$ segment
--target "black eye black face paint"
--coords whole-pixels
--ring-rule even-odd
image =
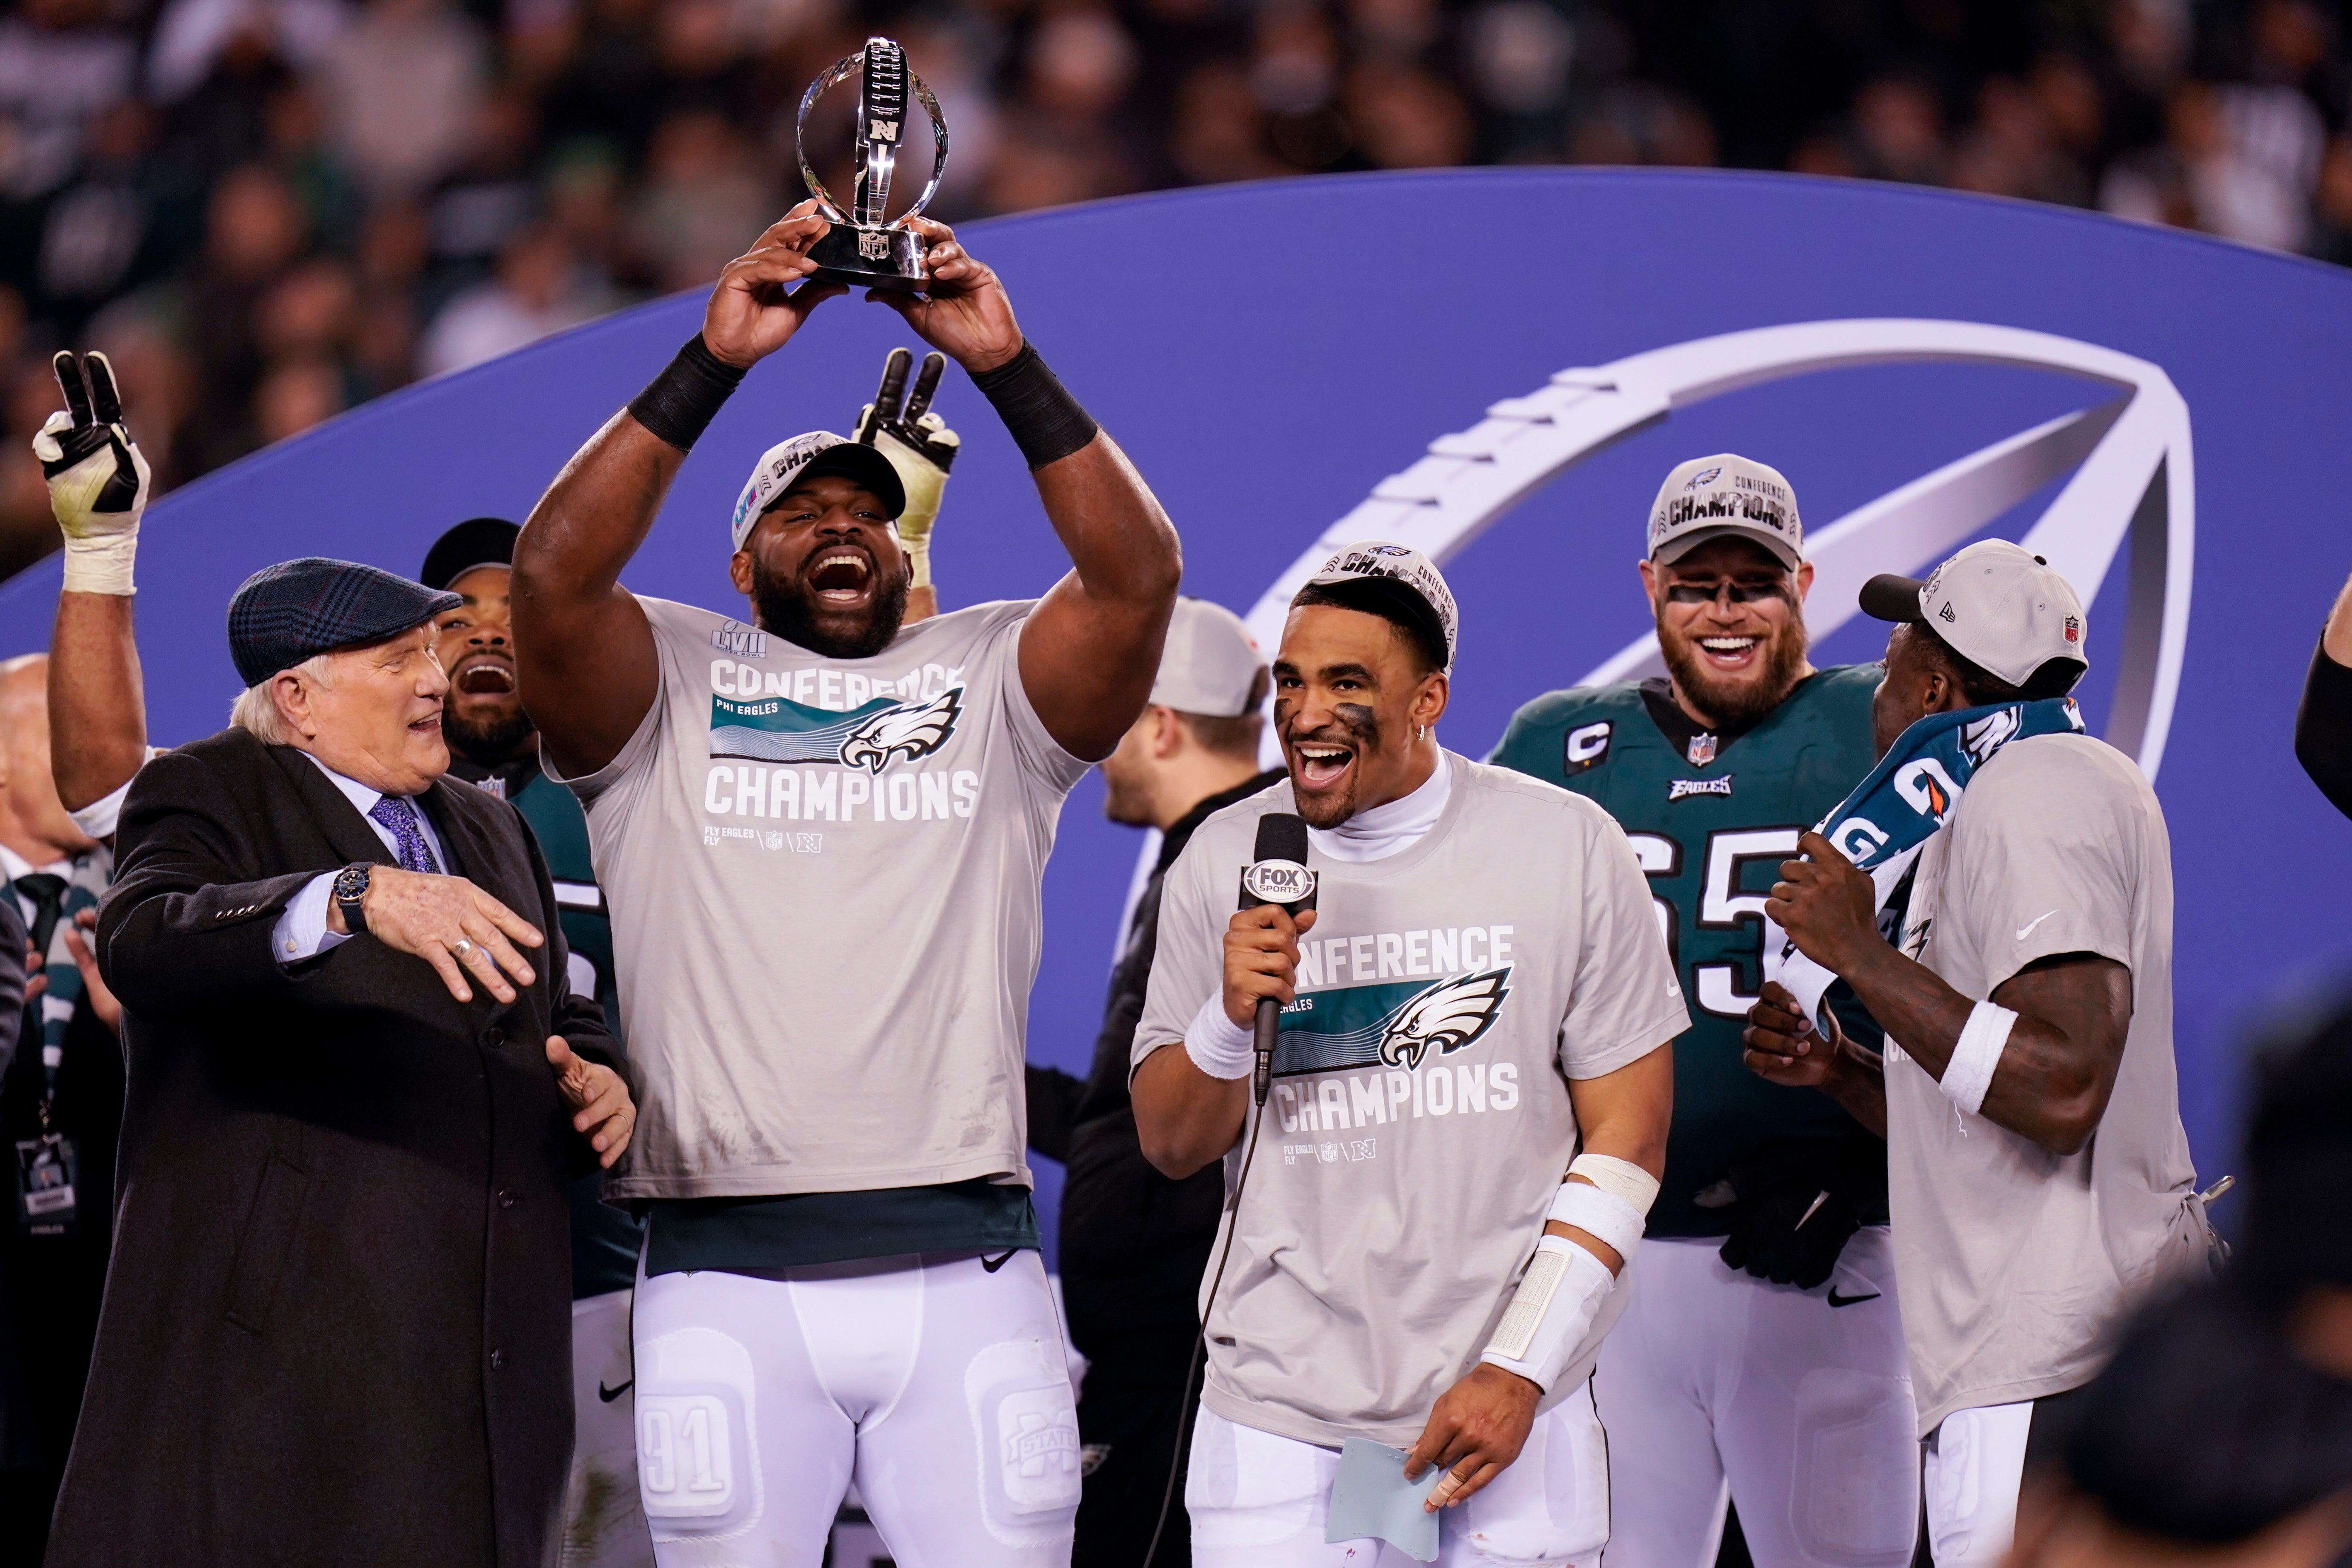
[[[1364,705],[1341,703],[1333,705],[1333,713],[1350,733],[1368,749],[1379,747],[1381,739],[1379,724],[1373,709]]]

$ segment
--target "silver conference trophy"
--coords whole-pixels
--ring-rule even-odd
[[[812,247],[811,258],[819,264],[816,279],[847,285],[912,292],[921,290],[928,279],[923,242],[907,225],[935,195],[948,159],[948,133],[940,110],[930,89],[908,69],[902,47],[888,37],[874,37],[859,50],[821,73],[803,95],[796,121],[796,142],[803,176],[833,227]],[[855,148],[855,183],[849,210],[843,210],[814,171],[805,144],[806,121],[821,94],[854,74],[862,74]],[[919,100],[930,121],[937,153],[929,181],[911,206],[893,221],[886,210],[897,159],[913,105]]]

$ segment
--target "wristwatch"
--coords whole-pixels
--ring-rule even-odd
[[[331,887],[331,896],[342,912],[351,935],[363,934],[366,930],[362,901],[370,885],[373,864],[354,863],[345,868],[337,874]]]

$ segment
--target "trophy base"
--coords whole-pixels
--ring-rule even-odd
[[[811,247],[810,258],[818,264],[815,279],[858,288],[908,292],[921,291],[929,280],[923,263],[924,249],[919,236],[904,227],[864,228],[838,221]]]

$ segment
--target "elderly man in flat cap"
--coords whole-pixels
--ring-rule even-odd
[[[119,877],[100,912],[99,963],[124,1005],[129,1079],[115,1247],[88,1394],[58,1510],[49,1563],[529,1568],[552,1563],[572,1426],[565,1181],[625,1149],[635,1112],[600,1011],[570,990],[557,906],[542,858],[511,804],[441,780],[450,758],[439,729],[446,679],[433,653],[431,619],[457,600],[369,567],[310,558],[265,569],[243,584],[229,609],[229,644],[246,689],[226,731],[151,761],[133,784],[118,830]]]

